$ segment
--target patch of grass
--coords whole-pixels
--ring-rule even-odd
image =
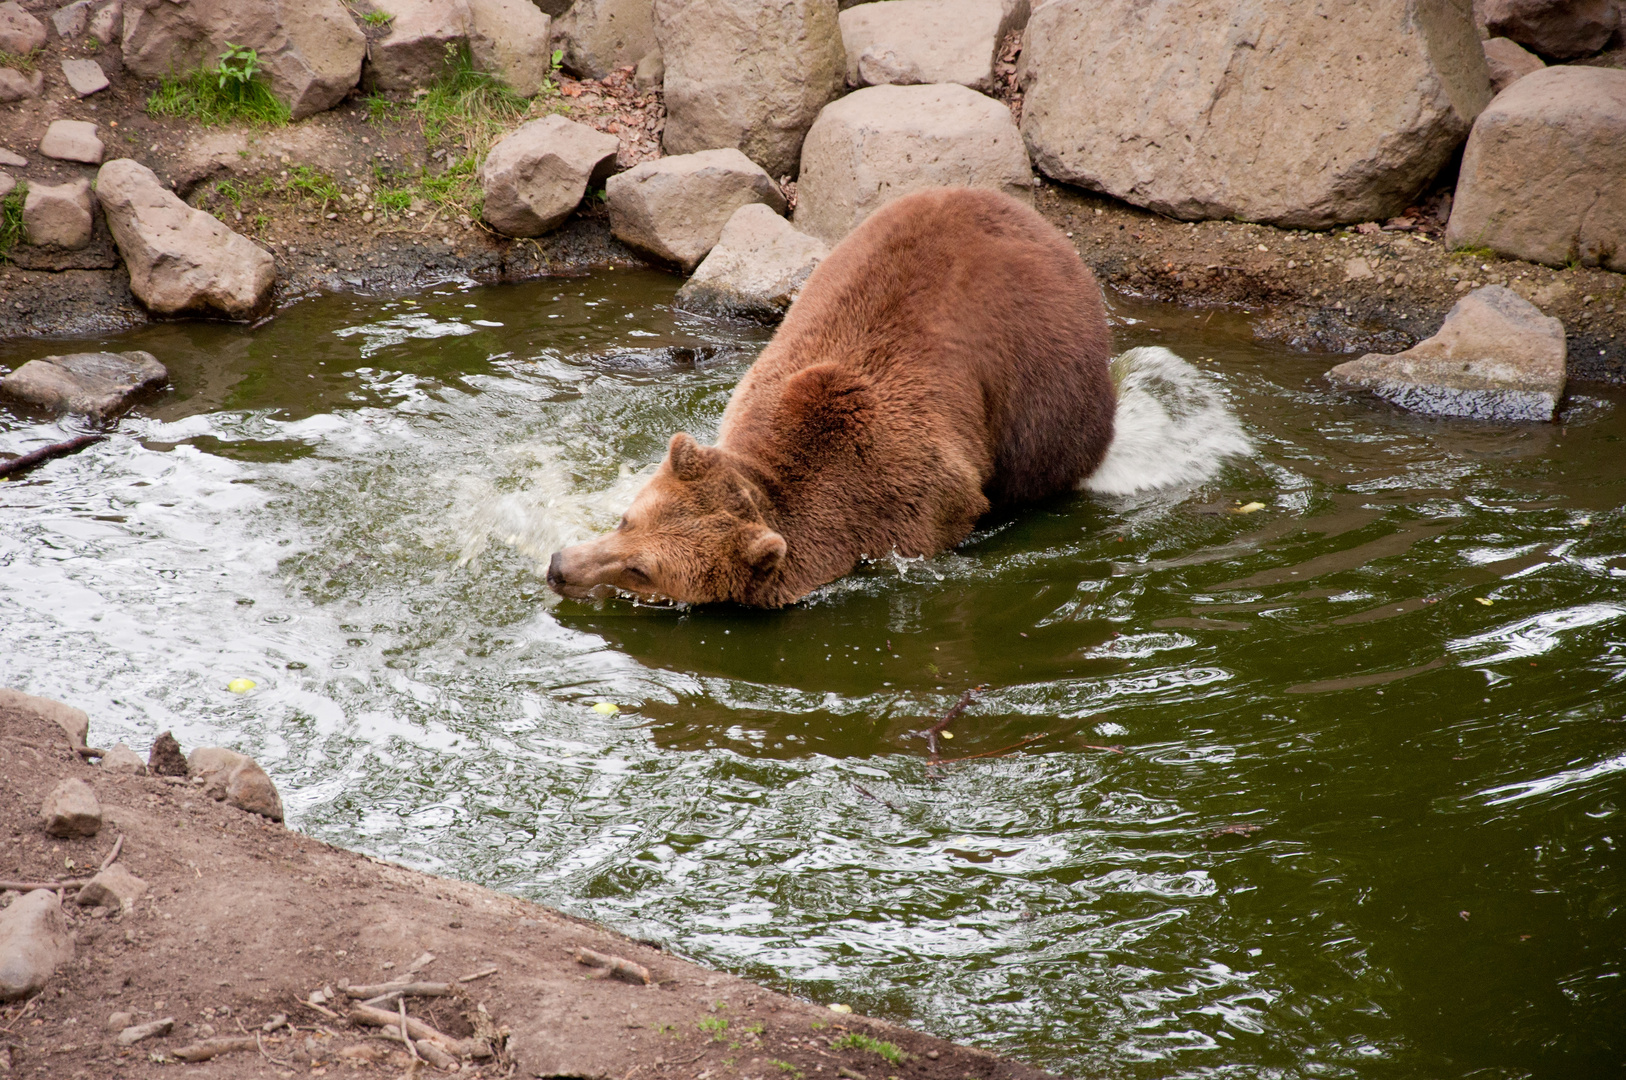
[[[725,1017],[704,1017],[697,1022],[697,1026],[701,1031],[710,1035],[713,1041],[723,1042],[730,1022]]]
[[[27,53],[17,54],[0,51],[0,67],[10,67],[25,73],[33,73],[36,68],[43,49],[34,49]]]
[[[830,1045],[832,1049],[856,1049],[875,1053],[894,1065],[900,1065],[907,1059],[907,1055],[895,1044],[888,1041],[879,1040],[859,1032],[850,1032],[831,1041]]]
[[[375,91],[362,100],[367,110],[367,121],[376,124],[393,118],[398,110],[398,104],[380,92]]]
[[[457,144],[482,156],[489,144],[526,117],[532,104],[495,76],[477,70],[468,47],[448,47],[445,74],[415,100],[414,108],[419,118],[426,141],[432,145],[448,143]]]
[[[321,201],[325,207],[329,202],[339,201],[341,191],[334,179],[327,174],[304,165],[297,165],[289,169],[288,189],[297,196],[306,196]]]
[[[1496,252],[1491,248],[1484,246],[1463,246],[1455,249],[1451,252],[1451,256],[1458,256],[1478,261],[1488,261],[1496,259]]]
[[[779,1059],[771,1059],[770,1063],[791,1076],[793,1080],[804,1080],[805,1074],[793,1064]]]
[[[228,44],[215,68],[165,77],[146,103],[149,115],[177,117],[210,126],[239,122],[263,126],[283,125],[292,118],[288,107],[276,97],[261,77],[261,68],[256,50]]]
[[[13,189],[0,202],[0,261],[9,261],[8,254],[12,247],[23,240],[23,207],[27,192],[27,182],[19,180]]]
[[[362,22],[368,26],[379,27],[386,25],[392,21],[394,16],[387,12],[374,10],[360,16]]]
[[[227,199],[236,208],[240,209],[244,196],[242,189],[231,179],[217,183],[214,190],[218,195]]]

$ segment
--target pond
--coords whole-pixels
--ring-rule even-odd
[[[257,756],[280,785],[293,826],[334,843],[527,896],[784,989],[1008,1052],[1064,1073],[1122,1076],[1605,1076],[1626,1058],[1626,588],[1626,396],[1586,389],[1559,425],[1503,427],[1419,419],[1331,392],[1320,375],[1334,360],[1258,343],[1245,316],[1112,299],[1118,346],[1165,344],[1217,379],[1257,449],[1197,487],[1125,497],[1080,494],[990,522],[960,549],[929,560],[880,560],[783,612],[558,602],[541,581],[551,551],[611,525],[676,429],[710,440],[730,391],[768,333],[673,313],[674,277],[620,269],[496,289],[449,283],[412,298],[333,296],[302,301],[262,328],[166,323],[78,345],[151,350],[171,368],[175,391],[120,421],[114,439],[0,486],[0,681],[89,710],[95,742],[225,744]],[[973,686],[987,686],[955,724],[941,766],[914,735]],[[0,450],[23,451],[71,428],[0,411]],[[0,364],[65,350],[63,341],[0,344]]]

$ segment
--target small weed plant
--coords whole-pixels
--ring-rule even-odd
[[[205,125],[219,125],[239,122],[263,126],[287,124],[290,119],[289,109],[272,92],[262,77],[262,68],[255,49],[228,44],[216,66],[180,76],[166,76],[147,103],[148,114],[189,119]]]
[[[13,54],[0,49],[0,67],[9,67],[25,73],[31,74],[35,71],[42,49],[36,49],[24,54]]]
[[[372,27],[381,27],[387,25],[393,20],[394,16],[390,13],[378,10],[374,10],[361,15],[361,21],[366,25]]]
[[[875,1053],[894,1065],[901,1065],[908,1057],[897,1045],[891,1042],[877,1039],[859,1032],[850,1032],[830,1041],[831,1049],[856,1049]]]
[[[0,202],[0,261],[9,261],[8,256],[12,247],[23,240],[23,208],[27,192],[27,181],[18,181],[15,186]]]
[[[790,1062],[777,1059],[771,1059],[771,1063],[785,1073],[789,1074],[792,1080],[804,1080],[805,1073]]]
[[[725,1040],[727,1030],[730,1022],[724,1017],[704,1017],[697,1022],[697,1026],[701,1031],[710,1035],[713,1041],[721,1042]]]

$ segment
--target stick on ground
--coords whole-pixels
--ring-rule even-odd
[[[602,969],[602,975],[620,975],[628,979],[640,982],[644,985],[653,985],[654,981],[648,969],[644,966],[618,956],[600,953],[583,947],[578,947],[575,952],[577,963]]]

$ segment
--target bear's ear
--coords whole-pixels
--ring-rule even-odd
[[[708,449],[700,446],[689,434],[680,432],[671,437],[668,453],[674,475],[680,480],[693,481],[699,479],[703,474],[708,463]]]
[[[778,567],[788,551],[786,542],[780,534],[765,527],[758,526],[755,532],[746,543],[744,551],[745,561],[757,571],[763,573],[770,572]]]

